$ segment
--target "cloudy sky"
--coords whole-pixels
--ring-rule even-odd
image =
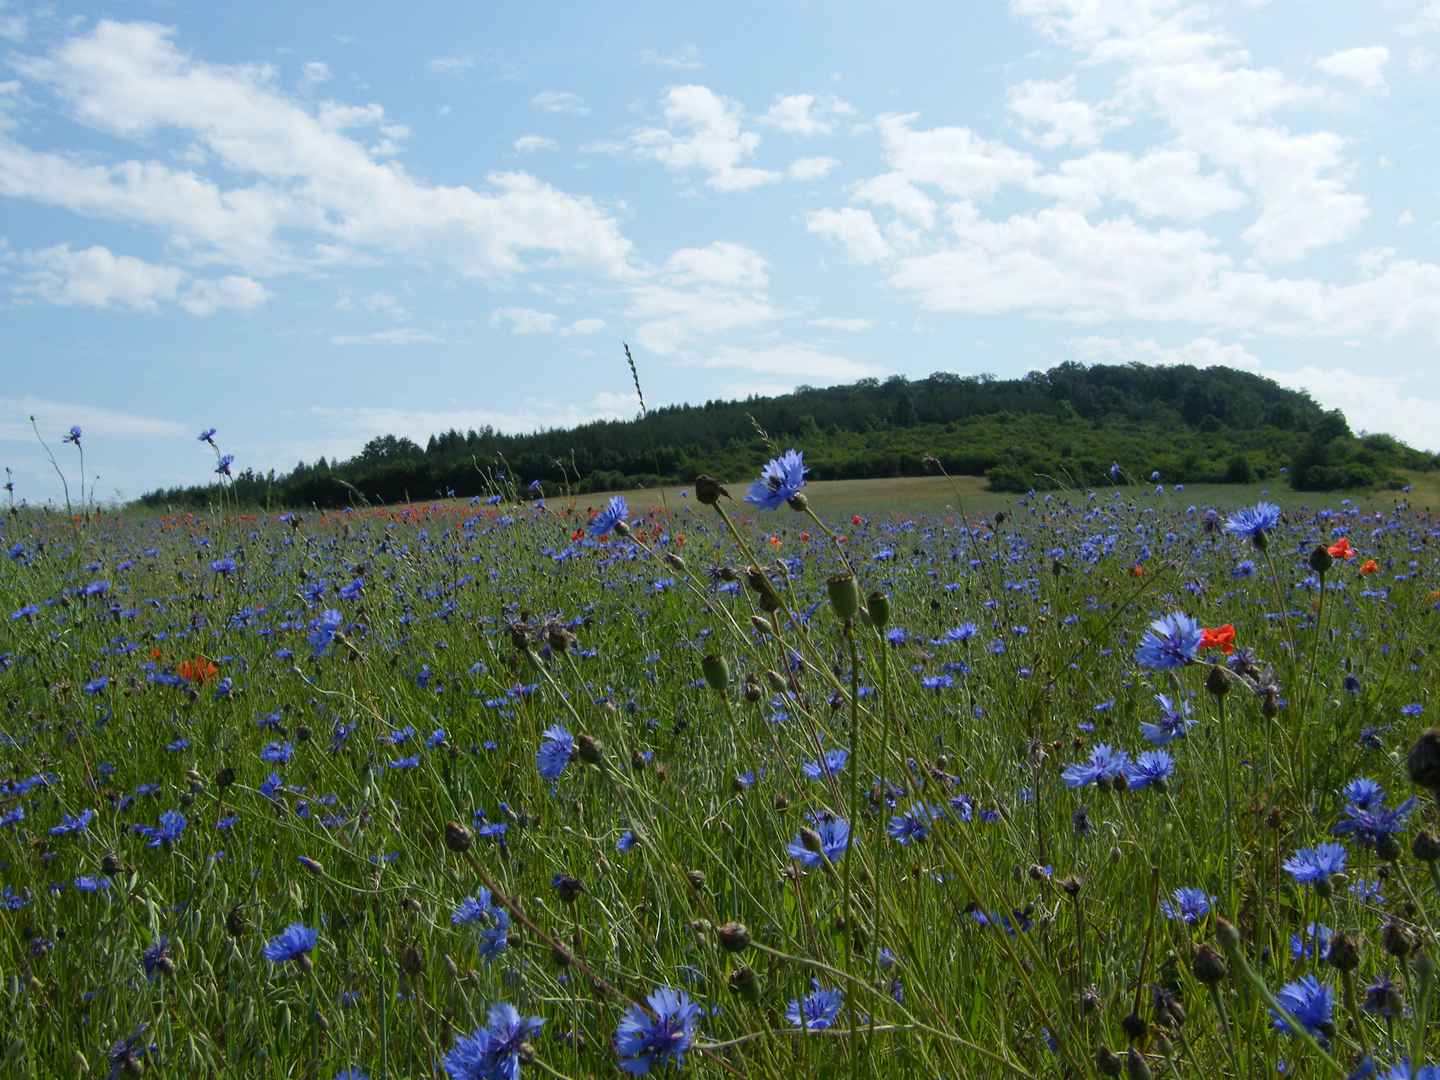
[[[357,450],[368,437],[480,426],[525,430],[636,411],[620,343],[631,343],[650,405],[941,370],[1014,376],[1066,360],[1222,363],[1261,372],[1345,410],[1352,424],[1440,451],[1440,131],[1440,0],[1199,4],[1128,0],[849,4],[89,4],[0,2],[0,462],[15,470],[17,495],[42,500],[60,489],[28,418],[54,443],[72,423],[83,426],[87,468],[102,499],[205,478],[213,464],[195,434],[212,425],[240,465],[264,470]]]

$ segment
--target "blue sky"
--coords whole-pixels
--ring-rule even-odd
[[[452,426],[526,430],[636,412],[620,342],[631,343],[650,405],[941,370],[1014,376],[1065,361],[1224,364],[1260,372],[1345,410],[1352,424],[1440,451],[1440,206],[1437,185],[1440,0],[1379,4],[1017,0],[1007,4],[46,4],[0,3],[0,461],[15,470],[17,497],[55,498],[60,485],[29,427],[32,414],[51,443],[77,423],[101,499],[207,478],[214,462],[195,434],[216,426],[220,447],[259,471],[354,451],[378,433],[424,437]]]

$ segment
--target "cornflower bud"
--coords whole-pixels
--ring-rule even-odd
[[[1310,554],[1307,561],[1310,568],[1318,573],[1323,575],[1333,566],[1334,558],[1323,544],[1317,544]]]
[[[444,839],[445,846],[451,851],[460,855],[469,850],[473,842],[473,835],[470,829],[463,824],[450,820],[445,826]]]
[[[751,967],[744,966],[731,973],[728,982],[729,989],[747,1003],[754,1005],[759,1003],[761,995],[761,987],[759,977]]]
[[[578,757],[587,764],[598,765],[603,761],[604,746],[602,741],[587,734],[581,734],[576,739],[576,752]]]
[[[717,928],[716,933],[718,941],[724,950],[731,953],[740,953],[746,950],[751,942],[751,935],[744,923],[732,922]]]
[[[1217,663],[1212,666],[1205,682],[1205,689],[1214,696],[1222,697],[1231,690],[1232,678],[1227,670]]]
[[[1440,728],[1431,727],[1425,730],[1417,739],[1408,754],[1406,764],[1409,777],[1414,784],[1440,793]]]
[[[1191,970],[1196,980],[1208,986],[1213,986],[1228,977],[1229,973],[1228,967],[1219,952],[1208,943],[1203,942],[1194,946],[1192,954]]]

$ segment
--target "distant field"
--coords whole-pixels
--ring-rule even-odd
[[[937,514],[949,508],[984,512],[1015,505],[1023,496],[987,491],[985,477],[961,476],[949,481],[942,477],[921,477],[811,482],[805,489],[812,506],[821,514],[882,513]],[[1387,507],[1403,501],[1418,509],[1440,508],[1440,472],[1413,476],[1413,491],[1407,494],[1398,491],[1314,493],[1294,493],[1282,482],[1247,485],[1186,485],[1178,492],[1167,484],[1158,496],[1153,485],[1097,489],[1104,499],[1117,489],[1126,497],[1163,507],[1213,506],[1228,507],[1249,504],[1263,498],[1287,508],[1337,506],[1344,498],[1364,507]],[[638,511],[662,504],[661,488],[588,494],[579,498],[579,506],[601,507],[613,494],[623,494],[632,510]],[[664,487],[663,501],[674,508],[694,499],[680,494],[689,487]],[[729,484],[732,496],[742,501],[746,483]],[[1054,499],[1074,497],[1072,492],[1054,492]]]

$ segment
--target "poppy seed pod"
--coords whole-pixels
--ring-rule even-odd
[[[1310,568],[1320,574],[1324,574],[1333,566],[1334,558],[1323,544],[1317,544],[1310,554],[1307,561]]]
[[[695,478],[694,487],[697,501],[704,505],[715,505],[721,496],[731,498],[730,494],[722,484],[715,478],[701,473]]]
[[[701,662],[702,673],[707,684],[716,691],[722,692],[727,689],[730,679],[730,671],[727,662],[724,657],[717,654],[711,654],[704,657]]]
[[[1205,689],[1214,696],[1221,697],[1228,693],[1231,687],[1232,679],[1228,671],[1218,664],[1213,664],[1205,682]]]
[[[1406,763],[1407,770],[1410,780],[1418,786],[1440,793],[1440,728],[1431,727],[1427,729],[1419,736],[1409,752]]]
[[[870,593],[866,599],[866,608],[870,615],[871,623],[877,631],[883,631],[889,623],[890,615],[890,604],[888,596],[878,590]]]
[[[831,576],[827,583],[828,594],[832,606],[838,618],[844,623],[848,623],[857,617],[860,606],[860,596],[858,584],[853,574],[844,573]]]

